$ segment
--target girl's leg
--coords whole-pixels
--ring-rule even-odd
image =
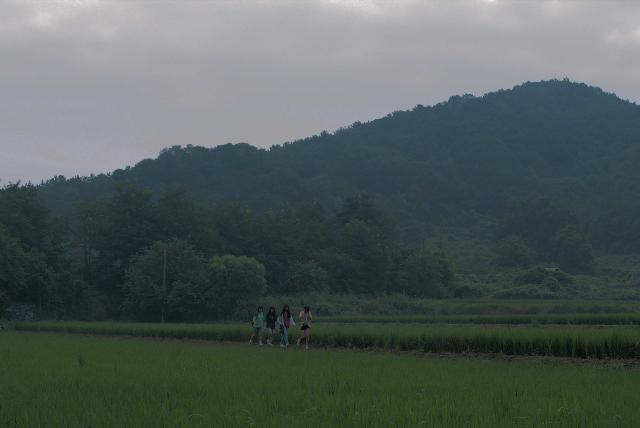
[[[312,330],[308,329],[306,330],[305,331],[305,339],[306,343],[305,344],[307,350],[308,348],[310,339],[310,335],[311,331]]]
[[[283,334],[282,338],[285,346],[289,346],[288,329],[286,328],[283,329]]]

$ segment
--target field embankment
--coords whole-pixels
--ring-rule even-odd
[[[398,323],[377,324],[373,323],[349,324],[328,323],[313,325],[312,344],[317,347],[329,347],[413,351],[429,353],[498,354],[532,356],[547,356],[589,359],[640,359],[640,329],[633,327],[614,326],[604,327],[582,326],[504,326],[408,324]],[[16,330],[148,337],[212,341],[243,342],[249,339],[250,329],[246,324],[154,324],[99,322],[35,322],[15,324]]]

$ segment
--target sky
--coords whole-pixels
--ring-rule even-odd
[[[58,175],[72,176],[111,171],[157,155],[163,147],[191,144],[208,146],[241,142],[267,147],[384,115],[419,104],[430,105],[462,93],[480,94],[525,82],[566,77],[591,84],[635,102],[640,99],[640,2],[617,1],[391,0],[189,1],[134,0],[126,1],[75,0],[54,1],[0,0],[0,185],[19,180],[37,182]]]

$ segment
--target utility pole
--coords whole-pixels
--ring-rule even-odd
[[[163,265],[162,288],[162,295],[161,318],[161,323],[165,323],[165,314],[166,294],[167,290],[166,287],[166,273],[167,261],[167,257],[166,244],[163,248]]]

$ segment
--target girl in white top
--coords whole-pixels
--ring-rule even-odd
[[[298,347],[301,343],[301,339],[305,339],[305,349],[309,350],[309,344],[311,332],[311,324],[313,317],[310,311],[309,306],[304,306],[304,310],[300,312],[299,317],[301,324],[301,336],[297,342]]]

